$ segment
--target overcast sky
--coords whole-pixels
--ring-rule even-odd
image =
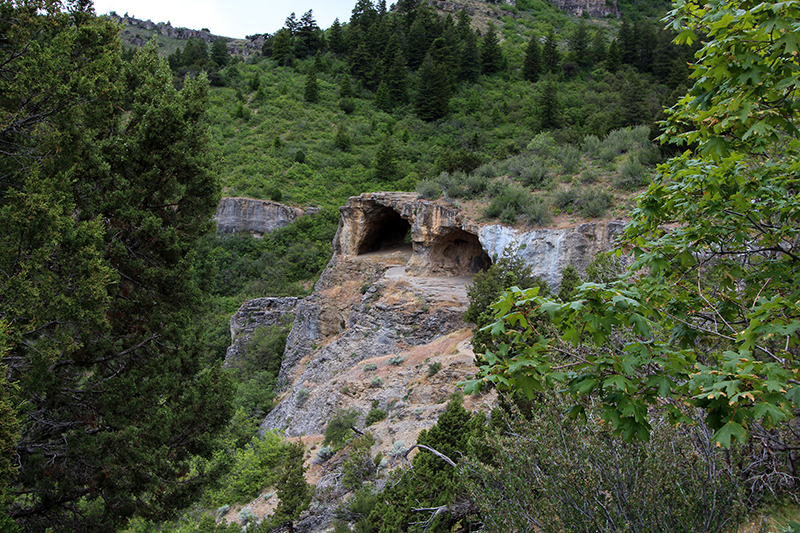
[[[208,28],[212,34],[228,37],[240,38],[259,33],[273,33],[284,25],[285,19],[294,11],[298,19],[311,8],[317,23],[323,29],[328,29],[336,17],[343,23],[348,21],[356,0],[305,0],[299,2],[268,0],[94,0],[95,10],[98,15],[114,11],[121,16],[125,14],[143,20],[149,19],[156,23],[169,21],[175,27],[184,27],[195,29]]]

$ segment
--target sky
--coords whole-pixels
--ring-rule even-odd
[[[283,26],[286,18],[294,11],[298,19],[311,8],[318,26],[324,29],[329,28],[337,16],[342,23],[348,21],[356,0],[305,0],[301,3],[271,0],[94,0],[95,12],[100,15],[114,11],[122,17],[126,12],[130,17],[156,22],[171,22],[172,26],[196,29],[208,28],[212,34],[227,37],[239,38],[260,33],[273,33]]]

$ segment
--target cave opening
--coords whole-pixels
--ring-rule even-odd
[[[458,229],[453,229],[437,241],[431,249],[431,264],[434,271],[442,271],[455,276],[468,276],[489,268],[492,263],[491,258],[483,249],[477,235]]]
[[[375,252],[406,249],[410,251],[412,246],[410,240],[411,224],[401,217],[399,213],[390,207],[382,206],[377,206],[377,209],[368,215],[367,228],[358,247],[358,255]]]

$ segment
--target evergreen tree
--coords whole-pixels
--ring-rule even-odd
[[[391,112],[394,107],[390,97],[389,92],[386,81],[382,80],[379,85],[375,93],[375,106],[379,109],[386,112]]]
[[[500,49],[495,27],[493,23],[489,23],[487,31],[483,39],[481,49],[481,72],[486,75],[490,75],[498,72],[502,69],[503,63],[503,57]]]
[[[620,67],[622,63],[622,57],[618,43],[617,39],[613,39],[608,48],[607,56],[606,61],[606,69],[610,72],[615,73]]]
[[[294,49],[296,57],[303,58],[315,54],[321,47],[321,31],[313,17],[313,10],[308,10],[301,18],[296,27]]]
[[[225,39],[219,38],[212,43],[211,52],[211,60],[220,68],[226,66],[230,57]]]
[[[563,271],[558,294],[558,298],[563,302],[571,301],[573,296],[576,292],[576,288],[582,283],[580,276],[575,268],[570,263]]]
[[[310,103],[317,103],[319,100],[319,88],[315,69],[310,68],[306,76],[304,91],[304,100]]]
[[[304,477],[305,468],[303,463],[305,450],[302,442],[289,445],[280,477],[278,481],[276,490],[279,500],[275,513],[276,520],[280,522],[284,521],[288,523],[290,533],[294,530],[294,522],[309,505],[311,500],[311,489]]]
[[[198,358],[200,334],[194,317],[203,300],[191,250],[210,229],[220,192],[205,117],[209,87],[204,77],[188,78],[181,93],[173,87],[171,71],[150,43],[128,65],[120,63],[118,27],[76,3],[68,13],[57,4],[3,4],[0,8],[0,24],[17,20],[12,32],[4,28],[0,51],[6,76],[0,77],[0,117],[16,116],[15,126],[0,128],[0,147],[9,157],[0,158],[0,319],[9,380],[24,417],[15,451],[20,473],[11,484],[9,516],[30,531],[111,531],[135,514],[168,518],[194,498],[206,477],[197,455],[209,457],[215,435],[229,420],[231,391],[217,368],[203,369]]]
[[[270,57],[281,65],[285,65],[289,59],[293,52],[291,33],[285,28],[281,28],[274,36],[272,40],[272,45]]]
[[[466,9],[467,8],[462,8],[457,15],[457,23],[456,27],[458,35],[462,41],[466,40],[469,34],[473,32],[471,28],[471,18]]]
[[[374,165],[374,178],[379,181],[393,181],[398,178],[397,155],[395,147],[391,136],[386,135],[380,144],[376,153]]]
[[[330,48],[335,54],[342,54],[346,52],[347,48],[342,27],[337,16],[332,25],[330,29],[329,28],[330,35],[328,40]]]
[[[622,22],[619,29],[617,38],[620,54],[620,58],[623,63],[634,65],[636,64],[637,56],[637,46],[634,28],[627,18],[623,18]]]
[[[560,110],[557,92],[557,86],[552,77],[548,77],[542,88],[537,100],[538,116],[541,130],[550,130],[557,129],[560,125]]]
[[[431,54],[428,54],[418,72],[414,101],[415,111],[422,120],[429,121],[441,118],[447,115],[450,96],[451,97],[450,78],[444,66],[433,61]]]
[[[544,68],[547,72],[556,73],[559,71],[561,61],[553,29],[548,34],[545,41],[542,52],[542,63]]]
[[[340,124],[337,128],[334,144],[339,150],[346,152],[350,151],[352,146],[352,142],[350,137],[345,126]]]
[[[570,60],[577,64],[580,68],[586,68],[590,66],[592,58],[590,54],[590,43],[585,21],[581,19],[569,39]]]
[[[421,13],[416,17],[414,22],[409,31],[406,42],[407,65],[413,70],[420,68],[430,47],[432,40],[428,35],[427,24],[427,10],[421,10]]]
[[[344,74],[341,81],[339,89],[339,96],[342,98],[351,98],[353,95],[352,87],[349,74]]]
[[[526,50],[522,72],[523,78],[532,82],[536,82],[538,79],[542,69],[541,51],[536,37],[533,37],[529,42]]]
[[[463,48],[461,56],[459,73],[458,78],[459,81],[464,81],[473,83],[477,81],[481,71],[479,51],[477,42],[477,38],[474,32],[470,31],[467,34],[463,44]]]
[[[605,40],[602,32],[598,29],[594,34],[590,49],[591,61],[593,65],[598,66],[602,64],[607,58]]]
[[[408,81],[404,56],[398,47],[381,83],[385,85],[388,101],[388,108],[380,108],[386,110],[391,110],[398,106],[406,104],[408,100]]]

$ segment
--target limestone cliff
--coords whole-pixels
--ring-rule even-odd
[[[307,299],[264,298],[247,302],[231,320],[232,337],[235,341],[228,357],[246,357],[242,342],[257,327],[276,323],[283,316],[291,316],[292,324],[278,381],[280,400],[263,421],[261,428],[282,430],[287,437],[301,439],[310,451],[308,477],[331,499],[303,518],[304,531],[329,531],[331,517],[323,512],[339,503],[345,492],[335,486],[342,458],[321,463],[312,461],[328,422],[338,409],[354,409],[361,414],[357,426],[362,429],[366,415],[374,406],[387,411],[388,417],[368,428],[377,440],[373,451],[390,458],[392,449],[414,443],[420,431],[432,427],[459,383],[475,373],[470,326],[460,319],[468,305],[467,289],[476,272],[491,265],[492,259],[511,249],[530,263],[535,273],[543,276],[556,288],[564,268],[571,264],[582,272],[597,252],[610,247],[623,225],[622,221],[584,223],[570,228],[521,230],[495,224],[480,224],[451,206],[419,199],[409,193],[372,193],[350,198],[340,210],[340,221],[333,245],[334,255]],[[496,394],[490,393],[464,398],[467,409],[488,411],[496,402]]]
[[[220,202],[215,217],[218,234],[247,232],[259,237],[290,224],[305,213],[303,210],[270,201],[245,198],[223,198]]]

